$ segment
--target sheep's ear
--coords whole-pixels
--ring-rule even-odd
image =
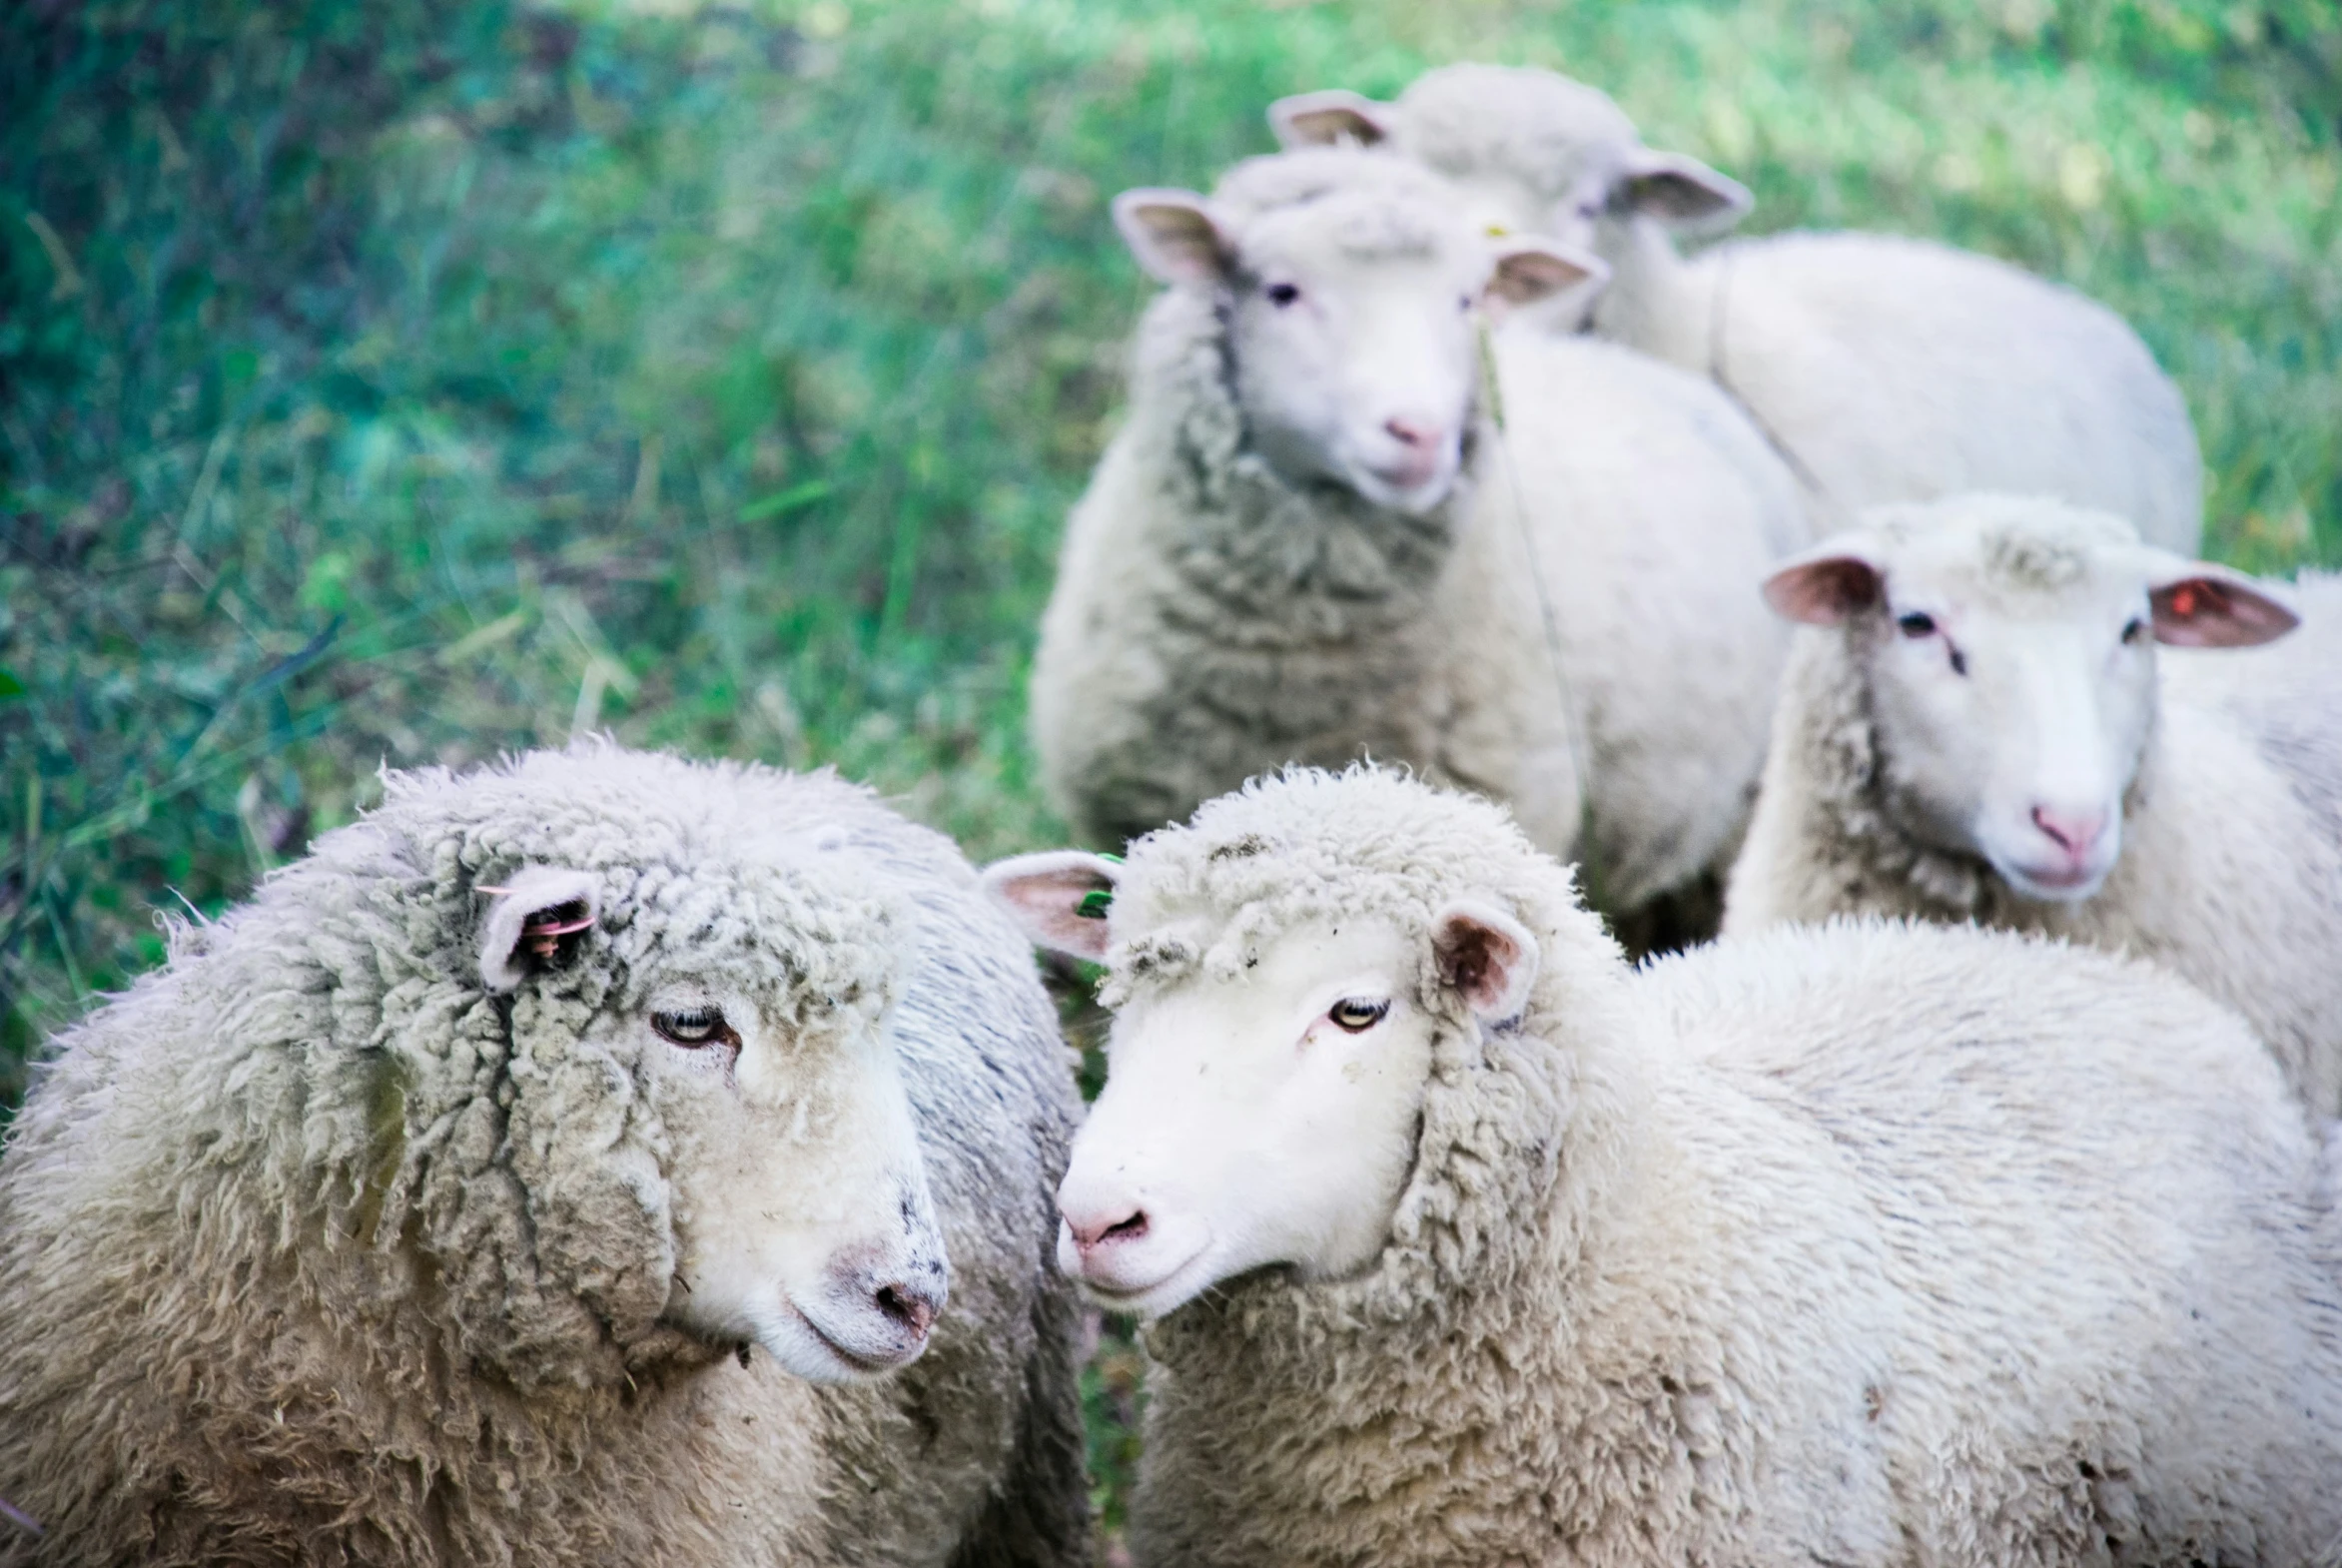
[[[1335,89],[1293,95],[1278,99],[1267,108],[1268,122],[1281,149],[1288,150],[1349,142],[1370,147],[1390,139],[1395,129],[1393,107],[1347,90]]]
[[[1114,858],[1081,851],[1067,850],[1014,857],[993,864],[981,875],[982,890],[1012,918],[1035,945],[1095,962],[1103,962],[1108,944],[1108,914],[1119,879],[1120,863]]]
[[[1540,237],[1507,241],[1497,248],[1495,263],[1481,303],[1492,320],[1500,320],[1511,309],[1537,304],[1574,290],[1581,290],[1589,302],[1611,278],[1609,266],[1591,253]]]
[[[1113,202],[1113,216],[1122,237],[1143,270],[1158,281],[1172,285],[1207,285],[1222,280],[1235,253],[1223,224],[1206,199],[1191,191],[1142,187],[1121,193]]]
[[[473,891],[493,898],[483,923],[479,953],[480,977],[490,993],[514,991],[531,970],[559,964],[571,956],[598,915],[598,887],[594,878],[586,872],[563,868],[531,866],[500,886],[480,886]]]
[[[2148,591],[2156,640],[2175,646],[2218,648],[2256,646],[2287,634],[2300,624],[2299,614],[2281,588],[2225,566],[2153,550]]]
[[[1629,154],[1618,184],[1629,210],[1655,219],[1672,230],[1689,234],[1715,234],[1733,226],[1753,208],[1753,195],[1744,185],[1692,157],[1638,147]]]
[[[1432,946],[1441,982],[1456,991],[1479,1018],[1493,1023],[1517,1017],[1525,1007],[1538,970],[1539,950],[1529,930],[1506,914],[1478,901],[1460,900],[1446,905],[1432,922]]]
[[[1885,566],[1875,549],[1865,540],[1844,535],[1825,541],[1785,561],[1768,576],[1763,585],[1764,598],[1775,612],[1790,620],[1817,626],[1837,625],[1881,600],[1884,592]]]

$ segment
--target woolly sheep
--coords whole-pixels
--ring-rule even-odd
[[[1050,1267],[1053,1192],[1079,1100],[1029,949],[983,900],[957,852],[840,781],[606,750],[529,756],[494,770],[390,775],[382,809],[320,842],[221,922],[178,933],[172,963],[61,1037],[13,1129],[0,1183],[0,1491],[48,1529],[0,1542],[5,1563],[1078,1564],[1088,1525],[1077,1392],[1078,1304]]]
[[[1645,147],[1631,121],[1599,90],[1545,70],[1462,64],[1425,73],[1391,105],[1343,92],[1303,94],[1272,106],[1269,120],[1285,146],[1386,142],[1465,187],[1483,224],[1589,247],[1611,267],[1612,281],[1591,308],[1596,331],[1726,387],[1794,460],[1827,507],[1845,517],[1873,503],[1930,499],[1976,488],[2051,495],[2128,516],[2150,540],[2192,554],[2201,538],[2202,474],[2196,438],[2181,395],[2125,322],[2085,297],[1989,258],[1923,241],[1860,233],[1800,233],[1718,246],[1687,262],[1674,242],[1734,224],[1753,204],[1745,187],[1692,158]]]
[[[1135,1559],[1170,1564],[1781,1563],[1990,1565],[2334,1562],[2342,1532],[2342,1327],[2316,1142],[2242,1022],[2156,967],[2003,933],[1875,922],[1778,931],[1629,969],[1555,866],[1492,807],[1382,773],[1295,773],[1222,799],[1132,848],[1127,866],[1072,852],[1004,862],[985,881],[1040,942],[1107,963],[1111,1067],[1061,1187],[1060,1259],[1104,1304],[1150,1317],[1146,1451],[1130,1518]]]
[[[1966,920],[2052,934],[2157,959],[2240,1011],[2255,1026],[2309,1106],[2328,1117],[2342,1110],[2342,578],[2310,577],[2297,590],[2308,623],[2296,633],[2292,595],[2232,570],[2143,546],[2121,520],[2034,499],[1980,496],[1874,512],[1863,529],[1826,542],[1776,572],[1766,592],[1784,614],[1814,627],[1798,634],[1756,816],[1730,888],[1727,930],[1850,912]]]
[[[1534,245],[1490,250],[1437,179],[1397,159],[1330,150],[1254,160],[1232,171],[1213,198],[1158,190],[1125,193],[1116,216],[1140,263],[1168,284],[1139,331],[1131,412],[1073,515],[1032,678],[1033,725],[1045,783],[1082,838],[1116,846],[1284,761],[1340,763],[1366,754],[1510,800],[1541,846],[1586,856],[1606,911],[1634,912],[1727,860],[1748,808],[1785,637],[1747,587],[1806,534],[1795,481],[1724,398],[1696,380],[1606,344],[1500,334],[1494,358],[1506,425],[1484,416],[1472,301],[1492,310],[1573,288],[1598,267]]]

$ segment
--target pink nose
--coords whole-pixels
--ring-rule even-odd
[[[1385,431],[1405,446],[1415,451],[1430,451],[1436,447],[1443,433],[1437,425],[1425,420],[1395,415],[1385,421]]]
[[[1118,1243],[1142,1239],[1148,1234],[1149,1220],[1143,1208],[1131,1206],[1104,1214],[1066,1215],[1068,1225],[1078,1250],[1086,1257],[1098,1250]]]
[[[2093,846],[2104,830],[2107,819],[2105,812],[2070,813],[2058,812],[2037,804],[2031,811],[2031,818],[2035,826],[2070,855],[2079,856]]]

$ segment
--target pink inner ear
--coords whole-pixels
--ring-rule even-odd
[[[1104,960],[1108,942],[1108,912],[1116,882],[1109,863],[1086,853],[1073,851],[1019,857],[994,865],[983,874],[983,886],[1036,944],[1095,962]]]
[[[2166,645],[2211,648],[2255,646],[2281,636],[2297,627],[2300,618],[2289,606],[2256,590],[2248,581],[2228,581],[2207,576],[2185,578],[2157,587],[2150,595],[2156,639]]]
[[[1769,606],[1785,617],[1809,625],[1836,625],[1879,600],[1881,577],[1874,564],[1856,555],[1834,555],[1794,563],[1775,572],[1763,586]]]
[[[1438,920],[1433,937],[1434,956],[1441,978],[1458,993],[1475,1014],[1488,1019],[1502,1019],[1518,1012],[1525,1003],[1535,958],[1504,926],[1510,924],[1492,913],[1455,908]]]

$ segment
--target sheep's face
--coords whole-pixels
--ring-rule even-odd
[[[1239,226],[1190,192],[1128,192],[1117,203],[1117,218],[1144,265],[1167,281],[1213,287],[1225,299],[1226,343],[1234,395],[1256,451],[1290,483],[1337,483],[1378,507],[1419,515],[1440,506],[1454,489],[1477,404],[1480,323],[1488,314],[1542,300],[1600,278],[1602,264],[1537,243],[1491,244],[1471,227],[1451,190],[1427,183],[1409,200],[1383,191],[1336,189],[1268,208]]]
[[[734,836],[737,866],[648,883],[632,907],[602,910],[602,879],[580,871],[536,866],[507,879],[482,924],[481,974],[491,990],[514,993],[515,1076],[526,1086],[513,1123],[539,1212],[537,1247],[583,1293],[616,1312],[617,1239],[645,1222],[663,1233],[646,1311],[707,1341],[763,1346],[794,1374],[825,1383],[885,1372],[918,1356],[946,1297],[947,1267],[902,1074],[886,1027],[900,982],[903,913],[885,896],[811,864],[755,865],[745,836]],[[570,968],[598,925],[614,981],[580,1020],[573,990],[537,970]]]
[[[1368,920],[1294,930],[1264,945],[1252,966],[1226,978],[1198,972],[1131,1003],[1114,1021],[1107,1085],[1077,1138],[1060,1195],[1059,1265],[1110,1307],[1158,1316],[1220,1280],[1263,1265],[1288,1264],[1305,1276],[1339,1276],[1359,1269],[1379,1252],[1411,1165],[1437,1021],[1417,1000],[1421,942],[1387,922]]]
[[[886,1372],[918,1356],[944,1303],[948,1282],[946,1259],[896,1054],[880,1022],[858,1008],[811,1017],[791,989],[760,996],[717,979],[678,975],[656,984],[629,1023],[676,1154],[671,1173],[678,1272],[667,1315],[705,1337],[764,1345],[792,1373],[829,1383]]]
[[[703,1335],[760,1343],[795,1374],[823,1384],[889,1371],[919,1355],[943,1306],[949,1275],[899,1064],[886,1034],[861,1015],[834,1017],[835,1028],[806,1028],[794,1009],[694,981],[673,981],[659,990],[635,1026],[662,1100],[690,1104],[684,1117],[664,1117],[679,1154],[673,1176],[678,1278],[669,1315]]]
[[[1904,830],[1921,843],[1980,858],[2019,896],[2038,901],[2079,901],[2097,892],[2120,855],[2123,803],[2155,719],[2155,642],[2238,647],[2279,635],[2295,621],[2269,589],[2227,569],[2145,548],[2113,519],[2084,531],[2063,514],[2054,530],[2001,523],[1989,512],[1894,538],[1865,535],[1834,540],[1781,568],[1767,585],[1774,604],[1797,619],[1847,625],[1868,695],[1884,799]]]

